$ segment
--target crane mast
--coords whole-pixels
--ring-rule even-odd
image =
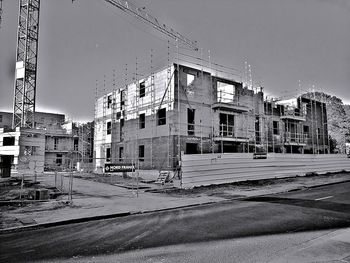
[[[35,106],[36,94],[37,72],[38,39],[39,29],[39,20],[40,0],[19,0],[19,9],[18,24],[17,41],[16,64],[14,96],[14,103],[12,128],[23,127],[34,128],[35,123],[34,122]]]

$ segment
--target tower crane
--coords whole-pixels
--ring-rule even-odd
[[[17,37],[16,70],[15,78],[14,97],[13,117],[12,128],[25,127],[34,128],[34,119],[36,99],[37,66],[39,27],[40,0],[19,0],[18,32]],[[158,19],[149,14],[142,8],[140,8],[131,2],[126,0],[104,0],[104,1],[141,21],[169,37],[186,46],[194,50],[198,50],[197,41],[192,41],[173,29],[158,21]]]

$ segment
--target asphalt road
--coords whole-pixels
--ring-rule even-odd
[[[123,255],[134,252],[138,253],[146,248],[153,249],[165,247],[194,246],[193,244],[211,244],[217,242],[223,242],[224,246],[229,246],[227,242],[234,240],[254,237],[259,238],[279,234],[291,235],[297,233],[301,239],[308,233],[317,233],[350,226],[350,183],[344,183],[277,195],[252,198],[243,200],[164,212],[130,216],[122,218],[103,220],[35,230],[0,235],[0,262],[24,262],[41,260],[43,262],[85,258],[83,262],[94,262],[93,258],[109,255]],[[284,239],[280,235],[280,240]],[[171,250],[168,255],[172,255]]]

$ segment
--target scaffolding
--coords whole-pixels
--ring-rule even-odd
[[[305,103],[299,95],[296,107],[281,106],[279,101],[275,99],[269,102],[263,98],[263,89],[255,86],[253,82],[251,66],[246,64],[247,73],[244,82],[238,82],[235,77],[237,72],[231,72],[230,79],[225,78],[227,72],[221,72],[223,67],[213,66],[210,53],[208,60],[199,60],[199,68],[197,57],[192,65],[187,59],[185,64],[176,49],[175,63],[170,63],[170,50],[168,46],[167,60],[168,64],[165,68],[157,69],[153,66],[154,60],[153,49],[150,53],[150,73],[146,76],[140,76],[138,60],[136,64],[133,83],[127,83],[127,66],[125,76],[125,83],[120,87],[116,86],[114,74],[112,92],[100,98],[101,116],[98,116],[96,125],[107,118],[106,105],[107,96],[113,96],[113,123],[113,129],[119,128],[120,134],[119,139],[114,138],[113,142],[123,148],[124,157],[123,161],[131,160],[138,167],[143,166],[144,156],[135,155],[143,144],[147,144],[149,155],[150,168],[170,169],[176,167],[180,159],[181,151],[186,151],[187,144],[199,144],[197,153],[218,152],[222,153],[236,151],[249,153],[262,151],[267,153],[284,152],[296,153],[306,145],[311,145],[308,139],[312,138],[312,153],[319,153],[319,145],[314,150],[314,126],[318,127],[316,116],[316,98],[310,99],[308,108],[304,107]],[[192,109],[203,109],[207,116],[196,117],[196,122],[190,123],[186,120],[184,108]],[[311,137],[303,132],[301,123],[308,109],[310,121],[312,128]],[[234,124],[219,121],[221,113],[233,115]],[[203,95],[204,101],[199,101],[191,95],[192,90]],[[104,129],[99,138],[101,145],[106,145]],[[160,114],[161,109],[166,112],[163,126]],[[321,104],[321,121],[324,128],[323,104]],[[186,76],[193,75],[194,83],[191,78],[186,83]],[[239,96],[246,96],[245,101],[240,101]],[[122,161],[114,155],[113,161]],[[193,69],[193,73],[186,73],[188,69]],[[236,87],[241,89],[236,95]],[[148,129],[139,128],[146,125]],[[325,145],[324,137],[321,145]],[[167,153],[160,156],[159,152]],[[265,103],[270,103],[275,106],[270,106]],[[267,113],[270,109],[272,116]],[[206,68],[204,62],[209,63]],[[126,148],[132,147],[131,151]]]

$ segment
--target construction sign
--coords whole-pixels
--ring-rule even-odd
[[[116,164],[105,164],[105,173],[109,173],[124,172],[134,172],[135,170],[135,169],[134,165],[127,163],[120,163]]]

